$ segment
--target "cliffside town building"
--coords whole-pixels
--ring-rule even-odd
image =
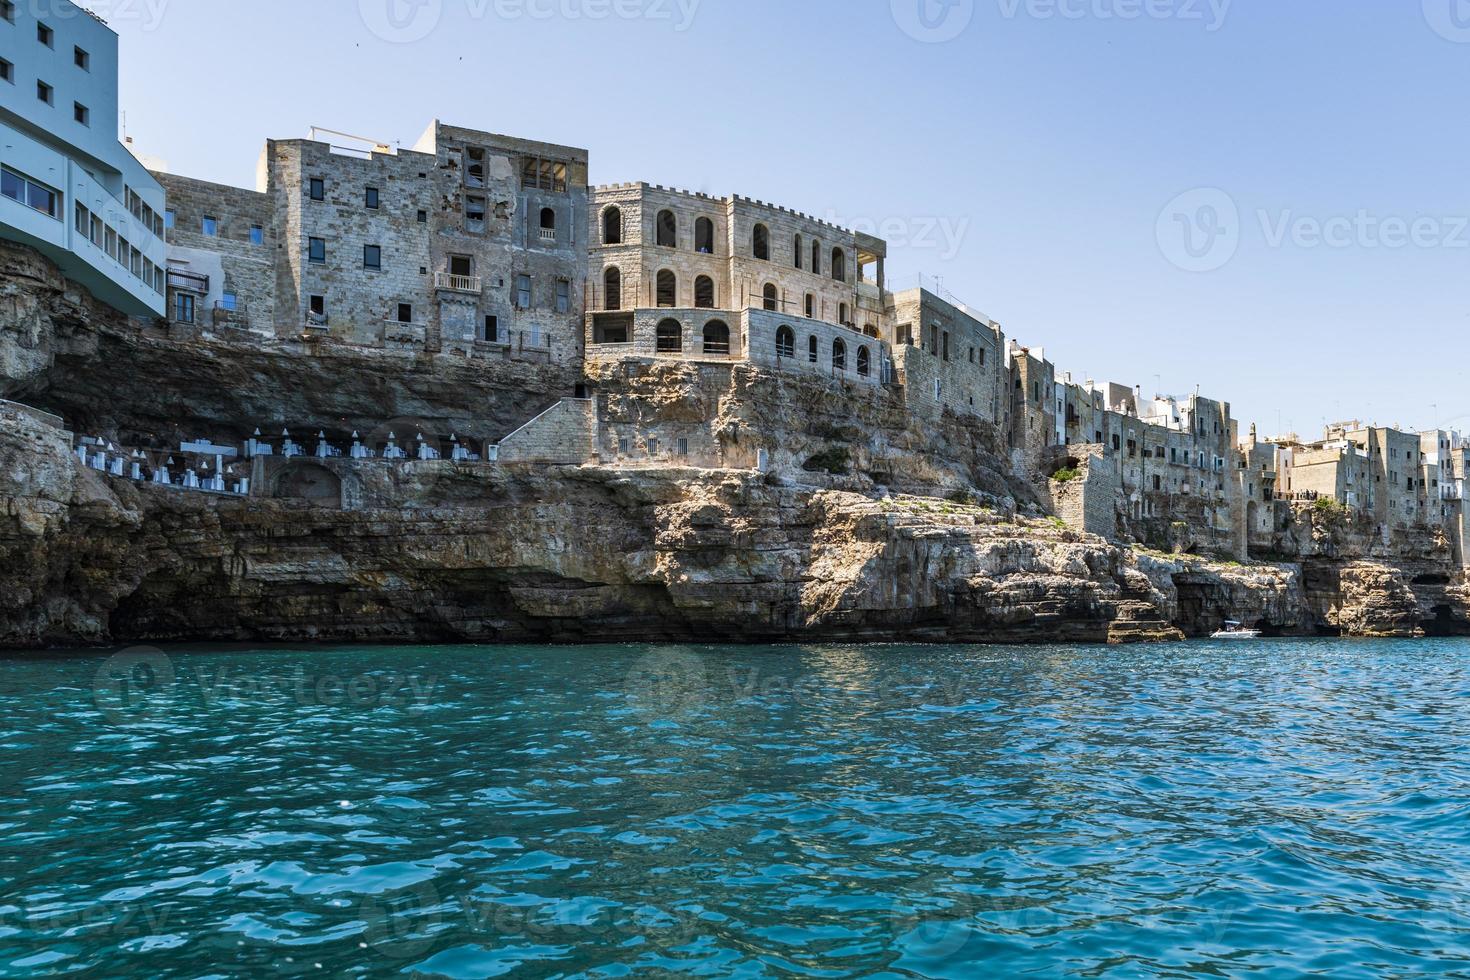
[[[1068,523],[1090,532],[1172,548],[1245,556],[1271,550],[1282,508],[1328,500],[1391,533],[1419,528],[1440,530],[1465,554],[1464,484],[1470,443],[1452,432],[1408,433],[1351,422],[1330,427],[1321,441],[1241,439],[1229,404],[1202,396],[1145,398],[1139,387],[1072,379],[1038,349],[1008,338],[999,323],[956,299],[927,289],[889,290],[886,242],[789,209],[740,196],[717,197],[642,183],[591,187],[587,150],[434,122],[410,149],[318,129],[309,138],[266,142],[253,191],[144,169],[117,140],[117,39],[102,22],[80,11],[55,23],[0,0],[0,236],[36,248],[100,299],[131,315],[163,318],[175,338],[216,335],[250,343],[334,344],[489,359],[559,372],[569,401],[531,419],[504,420],[511,434],[484,455],[504,461],[597,459],[615,466],[675,457],[694,465],[765,466],[765,453],[732,452],[710,418],[681,430],[643,431],[636,421],[600,426],[597,379],[667,363],[718,372],[744,365],[761,384],[796,376],[828,382],[855,397],[892,400],[913,416],[992,426],[1017,471],[1033,477]]]

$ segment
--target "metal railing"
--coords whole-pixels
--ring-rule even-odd
[[[209,276],[172,269],[167,269],[167,285],[172,288],[204,294],[208,294],[210,281]]]

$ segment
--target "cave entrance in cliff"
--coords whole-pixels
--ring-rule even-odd
[[[295,464],[289,466],[279,474],[275,481],[274,497],[285,499],[302,499],[320,506],[340,508],[342,504],[342,481],[336,474],[324,467],[312,464]]]
[[[1447,603],[1432,607],[1431,612],[1434,618],[1423,622],[1422,627],[1426,636],[1431,637],[1449,637],[1470,635],[1470,623],[1456,619],[1453,607]]]

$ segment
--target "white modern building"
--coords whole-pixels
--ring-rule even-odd
[[[99,18],[68,0],[0,0],[0,237],[33,246],[58,264],[64,275],[89,289],[99,299],[132,316],[162,315],[165,307],[166,247],[164,241],[165,195],[161,186],[118,140],[118,37]]]

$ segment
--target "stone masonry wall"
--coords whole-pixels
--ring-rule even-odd
[[[497,460],[502,463],[527,462],[574,465],[593,461],[596,457],[597,433],[596,405],[592,400],[565,399],[500,441]]]

